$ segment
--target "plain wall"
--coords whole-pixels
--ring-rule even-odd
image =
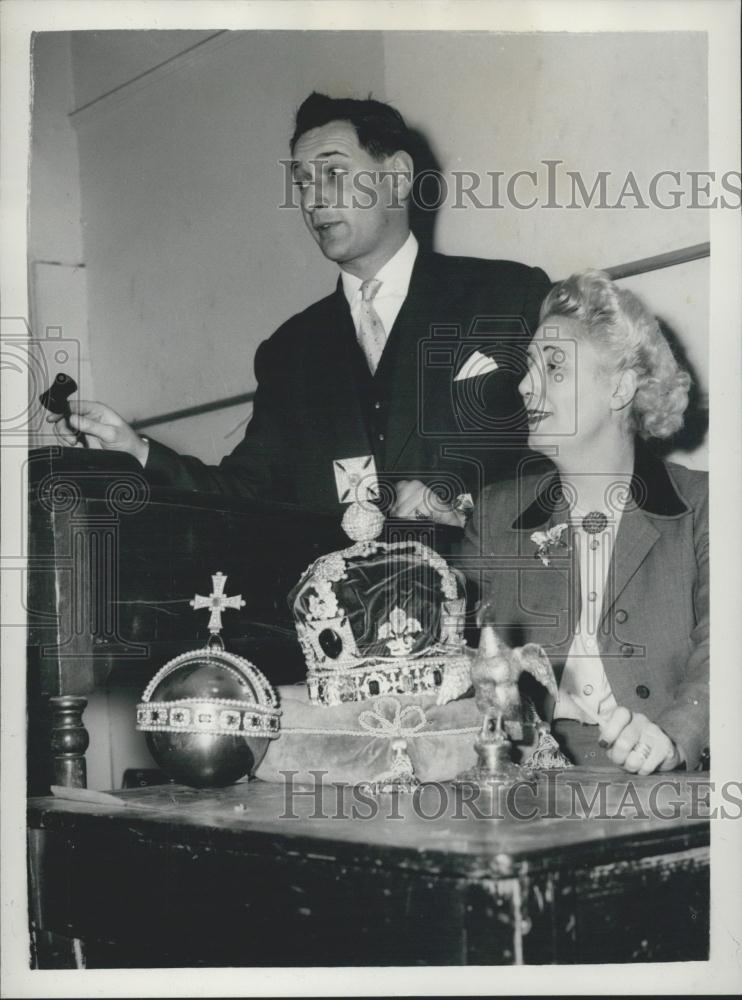
[[[87,278],[82,234],[80,176],[77,135],[69,116],[76,104],[69,32],[37,34],[33,41],[33,79],[34,111],[32,123],[29,186],[31,194],[28,231],[30,325],[36,340],[34,353],[39,365],[30,368],[30,395],[33,400],[47,387],[61,367],[76,380],[82,396],[92,396],[94,392],[89,352]],[[55,442],[39,407],[29,421],[29,436],[32,447]]]
[[[78,264],[83,261],[79,167],[76,133],[69,118],[75,106],[75,98],[69,33],[42,33],[35,36],[33,44],[33,82],[34,104],[29,184],[32,197],[28,234],[28,251],[30,260],[54,260]]]
[[[556,202],[570,203],[565,170],[581,171],[589,187],[598,170],[611,171],[608,201],[616,202],[626,175],[632,170],[646,192],[651,175],[663,169],[683,171],[708,169],[706,37],[698,33],[503,34],[445,32],[436,34],[390,33],[385,36],[386,93],[412,123],[425,130],[450,182],[452,171],[503,171],[505,181],[521,169],[538,172],[542,204],[547,198],[545,159],[560,160]],[[634,209],[628,198],[624,209],[507,208],[490,210],[471,207],[441,211],[436,238],[442,252],[506,258],[541,264],[554,280],[586,267],[606,267],[707,240],[707,214],[697,210]],[[515,187],[516,198],[526,204],[534,193],[529,179],[523,179]]]
[[[153,68],[164,64],[208,39],[216,32],[189,30],[112,30],[68,33],[75,70],[75,109],[82,108],[141,77]]]

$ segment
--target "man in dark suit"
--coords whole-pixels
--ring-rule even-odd
[[[518,390],[524,351],[537,324],[538,308],[550,285],[543,271],[512,262],[453,257],[421,252],[410,229],[409,209],[414,189],[413,138],[400,114],[381,102],[332,99],[313,93],[299,109],[291,145],[293,176],[307,227],[323,253],[341,267],[336,291],[285,322],[256,352],[257,387],[252,418],[241,443],[215,467],[142,438],[108,407],[82,401],[73,407],[72,425],[98,446],[127,451],[139,459],[152,483],[293,503],[309,508],[332,510],[375,485],[396,516],[459,521],[467,498],[510,465],[525,436]],[[57,425],[64,441],[73,443],[62,422]]]

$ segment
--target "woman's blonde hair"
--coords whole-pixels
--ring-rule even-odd
[[[616,285],[605,273],[595,270],[587,270],[558,283],[552,288],[541,306],[540,319],[542,323],[550,316],[565,316],[580,320],[590,341],[611,357],[612,370],[634,369],[637,376],[637,387],[630,411],[631,430],[644,438],[668,438],[682,427],[688,402],[691,377],[677,362],[656,319],[633,293]]]

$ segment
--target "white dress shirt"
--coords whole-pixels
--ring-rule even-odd
[[[373,300],[373,305],[384,327],[387,337],[406,298],[414,265],[418,251],[418,242],[411,232],[402,247],[378,271],[374,278],[382,283]],[[357,335],[359,330],[360,312],[362,299],[361,286],[364,280],[341,269],[343,290],[350,308]]]
[[[598,645],[598,629],[602,614],[602,607],[615,539],[622,512],[617,504],[609,515],[606,530],[594,535],[589,534],[581,527],[585,513],[574,507],[570,519],[573,528],[572,543],[578,550],[581,593],[581,612],[559,686],[558,697],[553,718],[571,719],[587,723],[593,723],[610,715],[617,704],[605,672]]]

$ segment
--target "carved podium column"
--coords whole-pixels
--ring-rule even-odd
[[[141,511],[149,500],[149,489],[141,473],[114,470],[50,466],[41,460],[38,469],[30,469],[29,611],[29,666],[36,674],[29,685],[29,700],[48,699],[46,737],[38,730],[33,739],[49,741],[52,765],[43,767],[48,779],[55,784],[79,787],[86,786],[85,754],[90,740],[82,719],[88,693],[105,680],[115,658],[140,658],[147,655],[147,646],[128,641],[119,633],[120,518]],[[38,758],[39,746],[29,749]]]
[[[52,717],[51,748],[53,757],[54,783],[58,785],[85,788],[87,779],[85,753],[89,745],[89,735],[83,724],[82,715],[88,699],[78,696],[67,695],[50,698]]]

